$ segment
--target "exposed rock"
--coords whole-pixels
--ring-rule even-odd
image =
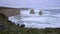
[[[39,15],[42,15],[42,11],[39,11]]]
[[[2,13],[7,17],[17,15],[21,14],[20,13],[20,9],[16,8],[12,8],[6,7],[0,7],[0,13]]]
[[[16,25],[19,26],[19,24]]]
[[[35,13],[33,9],[31,9],[30,14],[35,14]]]
[[[22,28],[24,28],[26,26],[23,24],[19,26]]]
[[[10,25],[14,25],[16,24],[10,21],[8,21]]]

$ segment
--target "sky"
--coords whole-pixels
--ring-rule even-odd
[[[60,8],[60,0],[0,0],[0,6],[3,6],[15,8],[34,8],[38,9],[43,8]]]

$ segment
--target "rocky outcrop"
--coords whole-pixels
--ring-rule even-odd
[[[39,11],[39,15],[42,15],[42,11]]]
[[[20,14],[20,9],[14,8],[2,7],[0,7],[0,13],[2,13],[7,17],[16,15]]]
[[[31,9],[30,14],[35,14],[34,9]]]

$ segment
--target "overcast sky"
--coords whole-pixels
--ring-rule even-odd
[[[17,8],[45,8],[58,7],[59,9],[60,5],[60,0],[0,0],[0,6],[12,7]]]

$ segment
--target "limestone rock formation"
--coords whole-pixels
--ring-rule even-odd
[[[42,11],[40,9],[39,14],[40,15],[42,15]]]
[[[35,14],[35,13],[33,9],[31,9],[30,14]]]

